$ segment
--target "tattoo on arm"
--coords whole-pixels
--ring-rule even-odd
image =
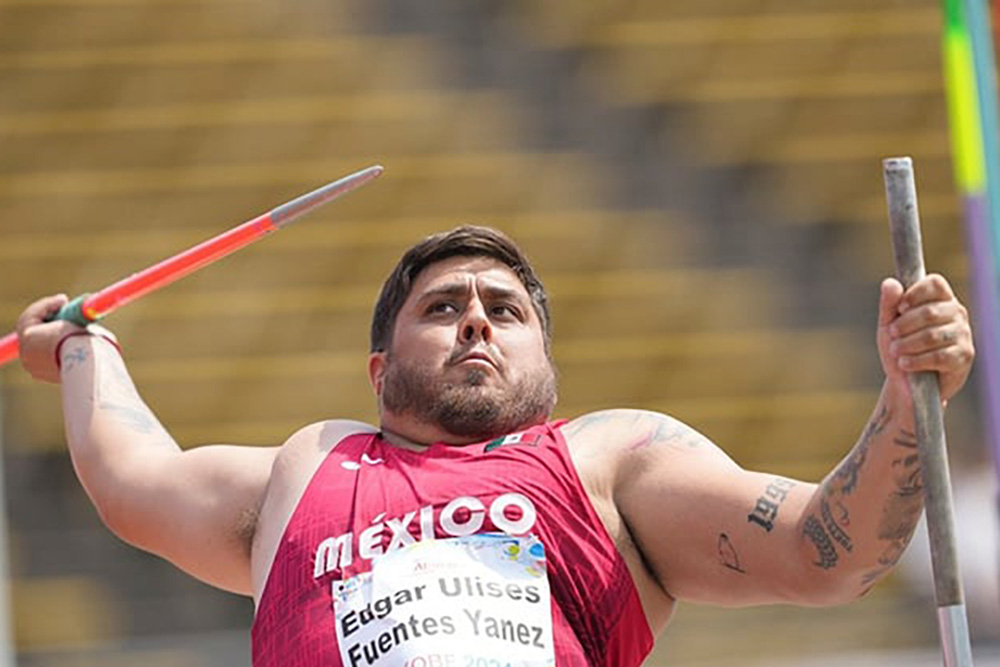
[[[138,433],[146,434],[163,433],[163,428],[149,411],[138,407],[108,402],[101,402],[98,408],[112,414],[119,423]]]
[[[697,448],[701,443],[699,438],[695,437],[692,431],[680,422],[657,415],[653,424],[649,424],[650,415],[640,412],[636,417],[636,424],[647,428],[646,432],[629,445],[628,449],[634,451],[661,444],[665,445],[676,444],[683,445],[688,448]]]
[[[892,473],[896,488],[884,503],[877,536],[888,543],[878,560],[879,567],[865,574],[861,582],[866,585],[873,583],[896,564],[907,546],[922,512],[923,506],[923,483],[918,454],[914,451],[917,447],[915,434],[901,429],[899,436],[893,439],[893,443],[909,451],[892,462]]]
[[[803,529],[805,536],[813,543],[817,550],[818,560],[813,563],[824,569],[829,569],[835,566],[839,559],[837,552],[829,536],[823,526],[815,516],[810,515],[806,519]]]
[[[62,354],[61,366],[64,371],[68,372],[73,370],[79,366],[90,356],[90,352],[86,349],[82,347],[77,347]]]
[[[809,515],[803,525],[803,534],[817,549],[819,559],[813,563],[826,570],[835,566],[839,560],[837,545],[847,554],[853,550],[853,540],[846,530],[850,525],[850,516],[844,500],[856,490],[862,469],[868,457],[869,449],[874,438],[884,432],[893,416],[884,403],[866,426],[856,447],[822,486],[823,496],[820,500],[820,516]]]
[[[757,524],[769,533],[773,528],[773,523],[777,516],[778,510],[781,504],[787,497],[788,493],[795,485],[794,481],[783,478],[775,478],[765,489],[764,494],[756,500],[756,504],[751,513],[747,515],[747,521]]]
[[[853,452],[838,468],[829,484],[828,495],[850,495],[856,487],[858,482],[860,471],[867,459],[868,451],[872,440],[884,431],[892,416],[886,405],[882,405],[877,414],[868,424]]]
[[[900,435],[893,439],[894,444],[898,445],[905,448],[916,450],[918,447],[918,443],[915,434],[905,429],[901,429],[899,434]]]
[[[725,567],[729,569],[742,574],[747,574],[741,565],[739,556],[729,537],[726,533],[720,533],[718,540],[718,551],[721,564]]]
[[[607,410],[582,416],[566,426],[564,432],[570,436],[574,436],[593,426],[616,422],[628,425],[637,436],[626,447],[631,451],[641,450],[656,445],[676,445],[691,449],[700,448],[706,441],[698,432],[679,421],[654,412],[639,410]]]
[[[834,516],[827,498],[822,498],[820,502],[820,508],[823,526],[836,543],[840,545],[845,551],[850,552],[853,550],[853,544],[851,538],[843,529]],[[845,518],[850,519],[846,510],[841,504],[841,516]]]

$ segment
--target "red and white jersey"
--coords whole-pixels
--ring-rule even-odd
[[[590,503],[570,459],[558,421],[487,442],[464,446],[436,444],[419,453],[394,447],[372,433],[350,435],[334,446],[311,480],[289,522],[275,556],[252,628],[253,667],[518,667],[639,666],[652,648],[653,639],[628,568]]]

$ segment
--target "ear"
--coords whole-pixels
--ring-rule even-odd
[[[368,374],[370,383],[377,397],[382,395],[383,383],[387,362],[386,353],[379,351],[370,354],[368,362]]]

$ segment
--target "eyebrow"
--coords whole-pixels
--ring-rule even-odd
[[[462,282],[449,283],[435,287],[422,294],[418,299],[418,303],[442,297],[462,297],[467,295],[469,291],[468,283]],[[525,297],[517,290],[497,285],[485,284],[480,290],[486,298],[496,298],[513,300],[524,303]]]

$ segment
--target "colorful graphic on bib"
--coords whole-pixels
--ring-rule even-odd
[[[489,665],[499,667],[552,667],[554,663],[550,593],[545,570],[544,546],[533,536],[521,537],[491,534],[415,543],[374,561],[371,571],[342,582],[333,582],[332,593],[338,644],[343,664],[350,667],[386,667],[434,660],[441,665]]]
[[[352,532],[324,539],[317,547],[314,560],[313,577],[318,578],[334,570],[352,565],[355,553],[363,560],[372,560],[404,547],[423,541],[434,539],[436,526],[446,535],[457,537],[473,535],[482,531],[500,531],[509,535],[525,535],[533,529],[537,518],[537,511],[531,500],[522,494],[514,492],[498,496],[487,508],[481,500],[472,496],[462,496],[452,499],[437,513],[431,504],[407,513],[401,517],[386,518],[384,513],[378,515],[371,521],[371,525],[356,535]],[[388,546],[383,544],[387,530],[390,536]],[[490,524],[485,524],[488,517]]]

